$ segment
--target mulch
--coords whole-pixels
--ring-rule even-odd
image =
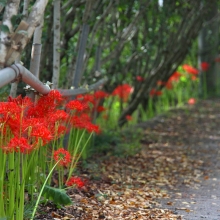
[[[120,157],[109,154],[101,157],[93,157],[87,161],[87,166],[80,170],[79,176],[86,181],[86,186],[80,189],[71,189],[67,191],[73,202],[72,205],[58,208],[50,202],[40,206],[35,219],[59,219],[66,220],[70,219],[89,220],[102,219],[117,220],[150,219],[179,220],[184,219],[184,211],[186,214],[192,210],[186,208],[180,214],[179,210],[182,207],[166,208],[174,204],[172,193],[178,193],[177,189],[183,186],[191,188],[198,187],[200,182],[209,179],[211,169],[207,168],[206,160],[199,158],[199,147],[200,143],[208,143],[219,136],[220,112],[220,100],[215,99],[202,101],[193,106],[187,105],[182,108],[171,110],[167,113],[146,122],[141,123],[128,129],[135,129],[140,128],[144,131],[141,141],[141,150],[134,155],[127,155]],[[162,204],[164,200],[168,201],[165,208]]]

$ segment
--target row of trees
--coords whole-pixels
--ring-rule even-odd
[[[113,91],[116,86],[125,83],[131,84],[134,88],[134,90],[126,108],[122,110],[118,125],[122,125],[126,122],[125,115],[131,115],[141,104],[145,109],[148,102],[150,90],[155,87],[158,80],[167,81],[195,46],[195,41],[201,32],[201,30],[204,30],[200,36],[200,62],[204,61],[211,62],[216,55],[218,29],[216,25],[218,20],[218,7],[217,0],[210,1],[206,0],[195,1],[187,0],[166,0],[162,1],[154,0],[133,0],[129,1],[123,0],[63,0],[61,3],[60,0],[50,0],[45,2],[46,9],[43,18],[44,22],[42,38],[42,50],[40,72],[40,79],[43,81],[52,81],[53,75],[56,71],[57,67],[59,68],[59,88],[69,88],[72,86],[77,87],[84,84],[89,84],[105,76],[109,77],[104,89],[108,92]],[[29,44],[24,53],[22,60],[27,68],[30,63],[30,58],[31,44]],[[12,2],[17,2],[18,6],[17,16],[24,9],[25,3],[18,1],[8,1],[7,6]],[[203,51],[207,45],[212,48],[212,57]],[[55,68],[54,59],[54,55],[57,51],[59,54],[58,64]],[[34,5],[32,1],[29,2],[29,7],[39,7],[36,2],[42,2],[37,0]],[[145,80],[141,82],[135,80],[136,76],[140,76]],[[73,83],[74,76],[79,76],[76,84]],[[6,6],[3,10],[4,14],[8,14]],[[18,16],[16,22],[19,23],[22,18]],[[210,84],[213,82],[213,77],[209,77]],[[57,37],[58,41],[53,39],[53,35]],[[13,28],[10,28],[10,32],[13,32]],[[39,20],[38,25],[43,22]],[[44,10],[39,10],[42,14]],[[30,39],[32,35],[27,35]]]

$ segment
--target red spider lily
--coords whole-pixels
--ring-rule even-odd
[[[81,129],[86,129],[89,133],[93,132],[97,133],[97,134],[101,132],[99,126],[97,125],[95,125],[91,123],[91,118],[87,115],[89,114],[82,114],[79,116],[75,115],[71,117],[70,122],[71,125],[76,128]]]
[[[187,64],[184,64],[182,67],[186,72],[192,74],[196,75],[199,74],[199,71],[195,68]]]
[[[69,113],[68,115],[64,110],[55,110],[50,116],[49,118],[46,118],[46,122],[47,120],[50,124],[54,124],[58,122],[66,122],[69,117]]]
[[[89,104],[90,103],[94,105],[95,103],[94,95],[90,94],[87,94],[83,95],[78,95],[77,98],[79,100],[83,102],[81,103]]]
[[[58,138],[59,138],[59,137],[67,132],[67,130],[66,126],[61,125],[57,125],[59,126],[56,128],[56,134],[53,136]]]
[[[168,81],[170,82],[177,81],[175,82],[179,81],[179,79],[182,75],[182,74],[178,72],[174,72],[171,76]]]
[[[190,98],[188,101],[189,106],[190,105],[194,105],[196,103],[196,99],[194,98]]]
[[[45,122],[46,121],[42,118],[25,118],[22,122],[22,124],[20,125],[23,136],[24,135],[28,137],[30,137],[31,133],[33,129],[34,128],[44,126]]]
[[[101,99],[105,98],[109,96],[109,94],[103,91],[99,90],[95,91],[94,95],[95,99]]]
[[[126,115],[125,117],[127,121],[131,121],[133,119],[131,115]]]
[[[48,95],[42,97],[38,100],[36,105],[32,108],[29,109],[27,115],[28,113],[29,117],[45,117],[45,115],[53,113],[54,110],[59,106],[63,104],[64,100],[59,92],[55,90],[51,90]]]
[[[99,112],[99,113],[107,110],[106,109],[106,108],[102,106],[98,106],[97,108],[97,112]]]
[[[1,117],[5,116],[5,118],[11,117],[13,118],[19,116],[21,112],[21,110],[17,104],[13,102],[1,102],[0,105],[0,111]]]
[[[81,104],[83,103],[78,100],[73,100],[69,102],[66,106],[66,108],[71,110],[75,110],[79,112],[83,111],[85,109],[85,105]]]
[[[51,90],[47,96],[45,96],[47,99],[51,101],[51,100],[55,102],[56,106],[58,106],[63,103],[64,99],[59,91],[55,90]]]
[[[132,87],[128,84],[122,84],[124,85],[120,85],[115,88],[112,93],[113,96],[117,96],[125,102],[127,101],[129,96],[133,91],[133,87]]]
[[[136,80],[140,82],[143,82],[145,79],[141,76],[136,76]]]
[[[162,91],[157,91],[155,95],[158,96],[162,95]]]
[[[37,138],[37,139],[41,138],[42,139],[44,144],[47,143],[52,140],[53,137],[52,137],[51,133],[47,128],[45,125],[37,125],[39,126],[34,126],[31,132],[30,136],[33,137]]]
[[[95,132],[96,134],[100,134],[101,132],[100,127],[97,125],[91,123],[87,123],[85,127],[86,130],[88,130],[86,131],[90,133]]]
[[[15,137],[11,139],[7,145],[8,146],[3,146],[2,148],[4,152],[9,153],[13,152],[28,153],[32,150],[32,146],[29,144],[27,139],[22,137],[21,138]]]
[[[71,162],[71,157],[70,153],[66,150],[62,148],[59,149],[54,152],[54,159],[56,162],[59,161],[58,165],[59,164],[61,166],[68,166]]]
[[[157,91],[159,90],[152,89],[150,92],[150,96],[153,97],[154,96],[158,96],[162,95],[162,91]]]
[[[172,89],[173,88],[172,84],[173,78],[170,78],[172,79],[167,81],[169,82],[164,82],[160,80],[158,82],[157,80],[157,85],[160,86],[164,86],[168,89]]]
[[[206,62],[202,62],[201,65],[202,72],[203,71],[207,71],[208,70],[210,65],[208,65],[210,64]]]
[[[160,80],[158,80],[157,83],[158,86],[162,86],[166,85],[166,82],[164,82]]]
[[[166,88],[169,90],[171,90],[173,87],[172,83],[169,81],[166,83]]]
[[[29,97],[25,96],[24,99],[20,94],[18,97],[14,98],[10,97],[8,98],[8,102],[12,102],[17,104],[17,106],[19,106],[21,108],[25,108],[33,105],[33,103]]]
[[[153,89],[150,91],[150,95],[151,97],[155,95],[156,91],[157,90]]]
[[[215,60],[215,62],[220,62],[220,57],[216,57]]]
[[[82,114],[79,116],[75,115],[70,118],[70,122],[72,126],[76,128],[83,129],[85,128],[87,123],[90,123],[91,119],[88,115],[89,114]]]
[[[193,75],[191,75],[191,80],[193,81],[197,80],[197,76]]]
[[[70,178],[65,184],[65,185],[70,187],[71,186],[77,186],[79,188],[83,188],[81,187],[85,186],[85,180],[84,182],[81,178],[77,177],[70,177]]]

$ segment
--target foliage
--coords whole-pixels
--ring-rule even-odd
[[[45,197],[44,198],[54,202],[55,204],[60,205],[68,205],[72,204],[72,202],[70,198],[66,193],[65,189],[56,188],[46,185],[43,191],[43,194],[41,194]]]
[[[133,155],[137,153],[140,149],[140,140],[142,137],[142,131],[138,129],[132,128],[128,129],[124,129],[121,131],[115,131],[107,130],[102,132],[99,136],[95,136],[93,146],[91,149],[93,155],[97,155],[97,154],[110,156],[108,155],[116,155],[120,157],[124,157],[129,155]]]
[[[124,84],[130,84],[134,90],[133,94],[118,116],[119,125],[126,124],[126,115],[131,115],[137,110],[139,105],[146,107],[149,98],[148,93],[155,87],[158,80],[167,81],[173,73],[183,61],[187,54],[191,51],[190,48],[198,34],[202,26],[204,19],[203,19],[208,9],[206,0],[202,7],[199,1],[192,1],[188,2],[180,1],[164,1],[163,5],[159,5],[157,0],[150,1],[137,1],[133,0],[128,3],[125,1],[91,1],[80,2],[82,1],[64,1],[61,12],[62,23],[61,38],[62,45],[61,56],[61,77],[60,86],[70,88],[76,65],[76,57],[79,51],[79,42],[81,38],[81,29],[83,24],[89,25],[90,29],[89,35],[87,40],[86,51],[83,63],[83,78],[81,84],[85,83],[89,84],[103,76],[108,76],[109,80],[104,89],[107,93],[112,93],[117,86]],[[47,33],[43,35],[43,50],[41,67],[42,71],[41,80],[51,80],[52,58],[52,53],[50,53],[51,44],[52,14],[50,13],[52,5],[49,4],[46,13],[48,18],[45,24],[45,29]],[[143,77],[145,81],[139,82],[135,80],[137,76]],[[94,10],[88,10],[91,6]]]

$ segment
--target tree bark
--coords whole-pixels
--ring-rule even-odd
[[[206,21],[206,22],[199,34],[198,43],[198,64],[200,71],[200,82],[199,93],[201,97],[205,98],[220,95],[220,79],[218,65],[215,61],[215,57],[216,58],[218,54],[219,38],[219,27],[218,8],[218,4],[216,0],[212,0],[214,1],[210,2],[209,9],[207,16],[205,17]],[[202,61],[203,62],[207,62],[209,65],[209,67],[207,71],[202,71],[201,66]]]
[[[53,83],[52,87],[53,89],[57,89],[59,85],[60,67],[60,0],[54,0],[54,14],[53,16],[54,20],[53,31],[54,35],[53,48],[53,72],[52,83]]]

